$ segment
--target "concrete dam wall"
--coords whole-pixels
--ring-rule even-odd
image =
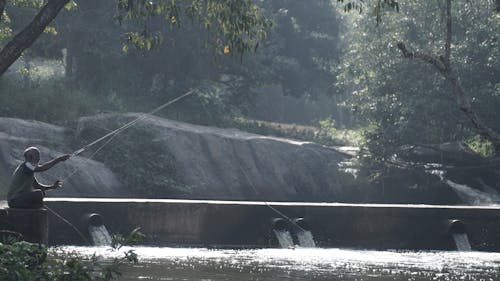
[[[89,235],[90,214],[100,214],[103,223],[111,234],[126,234],[138,226],[146,236],[145,244],[153,245],[176,246],[229,247],[233,248],[250,247],[279,247],[279,241],[274,233],[278,230],[288,230],[293,238],[297,243],[297,232],[306,229],[312,233],[316,246],[323,247],[378,249],[405,249],[456,250],[457,245],[453,238],[456,233],[465,235],[469,242],[472,250],[491,251],[500,251],[500,207],[467,207],[445,206],[365,204],[252,202],[227,201],[126,199],[97,199],[51,198],[46,203],[49,208],[64,216],[85,235]],[[84,244],[83,240],[66,224],[54,216],[49,216],[49,243],[54,244]]]

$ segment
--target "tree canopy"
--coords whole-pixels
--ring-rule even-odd
[[[126,28],[126,42],[142,49],[151,49],[160,43],[163,38],[157,29],[165,27],[179,27],[184,20],[194,22],[209,30],[208,43],[224,53],[234,53],[241,54],[255,49],[260,41],[266,37],[266,31],[273,23],[262,15],[259,8],[249,0],[214,0],[204,1],[200,0],[180,1],[173,1],[117,0],[114,19]],[[11,22],[9,15],[10,6],[32,7],[37,12],[30,22],[23,28],[11,35],[12,29],[4,26],[2,38],[9,40],[0,52],[0,74],[4,73],[9,66],[20,57],[23,51],[31,46],[36,39],[48,28],[50,23],[58,16],[64,6],[69,10],[78,7],[77,2],[68,0],[13,0],[8,2],[4,0],[0,2],[0,15],[6,14],[3,20],[4,25]],[[128,50],[128,45],[124,45],[123,51]],[[164,19],[160,24],[157,19]]]

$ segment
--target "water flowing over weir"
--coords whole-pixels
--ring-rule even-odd
[[[99,225],[101,226],[89,226],[89,232],[94,246],[107,246],[111,245],[112,241],[111,236],[104,225]]]
[[[463,184],[459,184],[454,182],[450,180],[445,180],[446,184],[450,186],[454,190],[455,190],[459,197],[465,202],[471,205],[479,206],[483,206],[500,205],[500,196],[496,190],[488,190],[491,192],[486,192],[475,189]]]
[[[472,250],[467,233],[467,230],[465,225],[462,221],[454,219],[456,220],[450,220],[450,227],[449,231],[452,238],[456,247],[456,250],[463,252],[471,251]]]
[[[296,233],[299,245],[302,247],[307,248],[312,248],[316,247],[314,240],[313,233],[312,235],[311,231],[305,230],[298,230]]]
[[[281,248],[290,248],[294,247],[294,242],[292,237],[289,231],[285,230],[274,230],[274,232]]]
[[[316,247],[316,246],[312,232],[310,231],[310,227],[306,220],[303,218],[296,218],[292,221],[295,231],[295,235],[297,239],[297,241],[300,246],[300,247],[307,248],[312,248]]]
[[[272,221],[272,225],[273,231],[279,244],[281,248],[294,248],[296,244],[301,247],[306,248],[312,248],[316,247],[313,236],[306,221],[302,218],[296,218],[292,219],[288,218],[274,218]]]
[[[458,251],[464,252],[471,251],[471,246],[468,239],[467,234],[463,233],[453,233],[452,236]]]
[[[101,215],[97,213],[91,213],[84,216],[85,220],[88,225],[88,232],[90,236],[92,242],[94,246],[107,246],[111,245],[112,241],[111,235],[109,233],[105,225],[104,224],[103,219]]]

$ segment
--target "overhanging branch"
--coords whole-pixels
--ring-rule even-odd
[[[33,43],[58,14],[63,7],[70,1],[68,0],[49,0],[42,8],[29,25],[16,35],[0,52],[0,76],[19,58],[24,50],[30,47]],[[5,2],[7,0],[0,0]]]
[[[398,42],[400,43],[397,43],[398,48],[400,49],[404,57],[408,58],[412,60],[417,59],[431,64],[437,68],[440,72],[442,72],[446,71],[446,67],[442,60],[441,60],[436,57],[429,54],[422,53],[418,52],[412,52],[408,50],[403,42]]]
[[[451,43],[452,35],[452,26],[451,5],[451,0],[447,0],[446,5],[446,33],[445,48],[444,63],[447,68],[451,67],[450,66]]]
[[[6,4],[6,0],[0,0],[0,23],[3,17],[4,12]]]
[[[451,52],[452,28],[451,5],[451,0],[446,0],[446,28],[444,52],[444,56],[439,56],[417,52],[412,52],[408,50],[403,42],[399,42],[397,45],[404,57],[413,60],[417,59],[433,65],[446,80],[450,85],[453,93],[456,99],[457,104],[459,108],[472,123],[478,134],[489,140],[494,145],[496,153],[500,152],[500,134],[485,125],[479,117],[473,110],[468,98],[460,84],[458,79],[452,70],[450,62]],[[500,4],[500,0],[495,1]]]

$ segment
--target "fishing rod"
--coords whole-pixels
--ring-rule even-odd
[[[267,201],[262,201],[265,205],[267,207],[287,221],[292,225],[305,232],[305,231],[308,231],[302,227],[294,221],[288,216],[274,207]],[[243,174],[244,175],[246,180],[252,188],[256,195],[260,195],[260,194],[248,175],[241,165],[238,165],[240,170]]]
[[[71,223],[66,219],[62,216],[50,208],[46,205],[44,205],[44,208],[48,210],[50,212],[55,216],[68,225],[81,237],[84,242],[90,246],[93,244],[83,235],[83,234],[76,226]]]
[[[171,100],[152,110],[150,112],[144,113],[135,119],[116,129],[97,139],[70,154],[70,158],[76,156],[80,154],[89,148],[107,138],[115,135],[136,124],[138,122],[143,119],[148,115],[152,115],[170,105],[194,93],[196,90],[191,90]]]

